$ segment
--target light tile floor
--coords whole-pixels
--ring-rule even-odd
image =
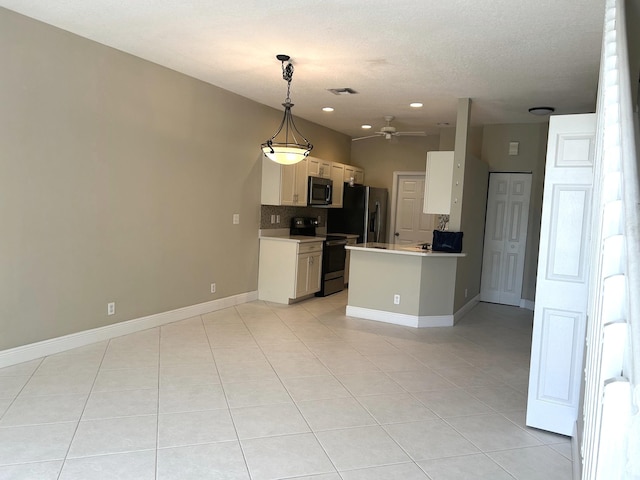
[[[0,479],[70,480],[275,479],[352,480],[571,479],[571,439],[525,427],[526,396],[533,313],[522,309],[481,303],[453,328],[414,329],[345,317],[346,292],[289,306],[253,302],[0,370]]]

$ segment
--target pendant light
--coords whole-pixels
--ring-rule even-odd
[[[313,146],[298,130],[295,125],[291,111],[292,105],[290,97],[290,86],[293,75],[294,68],[288,55],[279,54],[275,57],[282,63],[282,72],[283,78],[287,83],[287,95],[285,101],[282,105],[285,107],[283,119],[274,135],[261,145],[264,155],[274,162],[286,165],[295,164],[307,157]]]

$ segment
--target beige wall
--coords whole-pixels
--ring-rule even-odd
[[[2,66],[0,132],[0,217],[3,223],[0,245],[0,350],[246,292],[257,289],[258,241],[261,166],[259,146],[276,128],[283,113],[170,70],[13,13],[0,8],[0,62]],[[315,144],[314,155],[332,160],[349,163],[351,143],[349,137],[299,119],[299,128]],[[106,316],[106,304],[116,302],[116,316]],[[240,213],[240,225],[232,225],[232,214]],[[211,282],[217,283],[217,294],[209,294]]]
[[[460,225],[460,229],[463,233],[463,250],[467,256],[458,260],[455,285],[454,312],[456,312],[480,293],[480,286],[483,251],[483,244],[486,209],[486,205],[488,182],[488,167],[486,163],[474,155],[468,154],[465,161],[464,182],[464,187]]]
[[[490,171],[503,172],[532,172],[532,194],[530,208],[522,298],[534,301],[544,173],[548,128],[547,122],[515,125],[489,125],[482,127],[470,127],[467,150],[475,165],[465,175],[465,187],[462,216],[465,252],[468,248],[478,249],[482,247],[484,231],[487,179],[486,168],[478,159],[487,164]],[[427,150],[453,150],[455,145],[455,128],[442,128],[439,136],[420,138],[401,138],[396,145],[379,140],[352,142],[352,163],[365,168],[365,180],[367,184],[388,188],[391,195],[392,172],[396,170],[423,171]],[[478,255],[459,261],[456,297],[456,309],[465,303],[464,289],[467,289],[467,301],[479,293],[482,251]],[[512,141],[519,141],[519,156],[508,156],[508,144]],[[475,200],[469,202],[469,196]]]
[[[532,188],[529,215],[522,298],[533,301],[535,297],[535,288],[539,242],[546,147],[548,132],[548,123],[538,123],[534,124],[504,125],[489,125],[484,127],[484,135],[482,151],[482,158],[489,166],[491,172],[532,172]],[[508,156],[508,150],[509,142],[519,141],[519,154],[515,156]]]
[[[370,186],[386,188],[391,196],[394,171],[419,171],[424,172],[426,168],[426,152],[439,149],[439,138],[436,134],[424,137],[403,137],[389,141],[382,138],[375,138],[353,142],[351,150],[351,163],[365,169],[365,184]]]

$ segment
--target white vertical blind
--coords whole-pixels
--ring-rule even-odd
[[[640,397],[640,231],[639,227],[640,205],[637,150],[638,140],[638,118],[632,102],[631,86],[637,87],[638,78],[630,76],[625,18],[625,0],[607,0],[605,18],[597,110],[598,121],[594,186],[593,223],[594,229],[585,370],[584,431],[581,448],[583,461],[582,479],[640,479],[640,415],[637,410]]]

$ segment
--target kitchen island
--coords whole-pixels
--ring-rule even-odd
[[[347,312],[348,316],[414,327],[431,327],[454,326],[454,296],[457,262],[458,258],[467,256],[463,253],[447,253],[424,250],[419,246],[376,243],[365,243],[345,247],[350,251],[350,271]]]

